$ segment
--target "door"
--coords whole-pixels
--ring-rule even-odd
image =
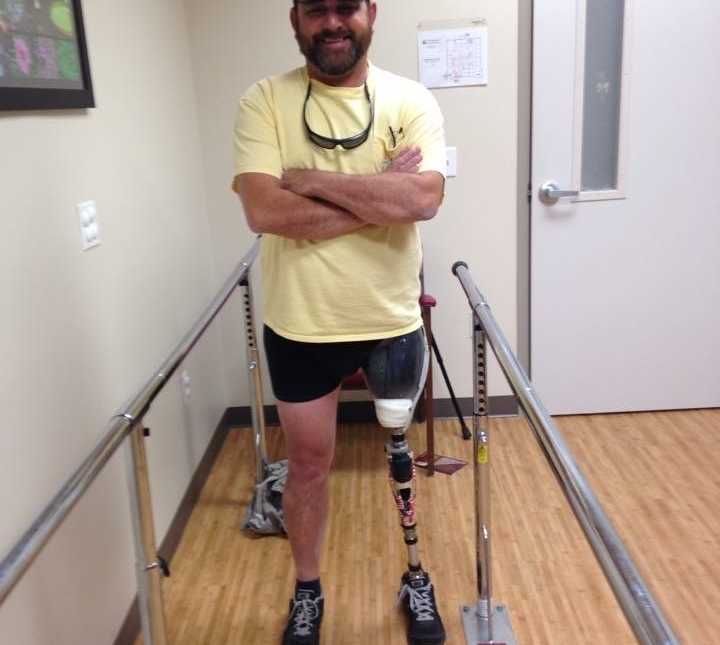
[[[553,414],[693,408],[720,406],[720,42],[720,1],[698,0],[534,0],[533,157],[531,212],[531,365],[533,381],[540,396]],[[578,192],[577,197],[539,191],[549,181],[559,189]]]

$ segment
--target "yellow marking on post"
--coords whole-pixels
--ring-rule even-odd
[[[481,445],[478,449],[477,459],[477,463],[482,464],[487,464],[489,459],[489,450],[487,446]]]

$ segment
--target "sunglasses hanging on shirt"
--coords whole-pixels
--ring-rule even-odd
[[[325,149],[334,149],[339,146],[346,150],[351,150],[360,146],[366,142],[369,136],[374,120],[374,110],[367,83],[365,81],[364,88],[365,95],[368,102],[370,113],[369,123],[363,132],[348,138],[338,139],[327,137],[314,132],[310,127],[307,118],[307,107],[311,94],[312,84],[308,82],[308,87],[303,110],[303,116],[305,128],[309,138],[315,144]]]

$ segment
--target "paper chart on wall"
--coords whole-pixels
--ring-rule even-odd
[[[421,25],[418,34],[419,74],[421,82],[428,88],[440,88],[483,85],[488,85],[488,32],[486,22],[477,19],[465,26],[436,29],[428,29]]]

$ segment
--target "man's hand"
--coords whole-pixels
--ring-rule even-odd
[[[310,197],[315,197],[312,182],[315,175],[316,171],[309,169],[289,169],[284,171],[281,183],[282,188],[301,196]],[[417,174],[421,163],[423,159],[420,147],[411,147],[409,148],[403,148],[400,152],[390,163],[384,172],[389,172]]]
[[[403,148],[400,152],[391,162],[385,170],[385,172],[395,172],[416,174],[419,170],[420,165],[423,159],[420,147],[412,147],[410,148]]]

